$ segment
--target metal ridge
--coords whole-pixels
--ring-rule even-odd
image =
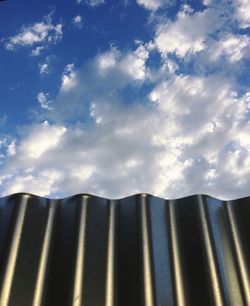
[[[176,199],[167,200],[144,193],[120,199],[107,199],[87,194],[81,194],[62,199],[49,199],[25,193],[20,193],[0,198],[0,306],[122,306],[250,306],[250,263],[248,259],[250,255],[250,196],[225,202],[207,195],[194,195]]]
[[[103,196],[90,193],[78,193],[66,196],[67,197],[55,197],[41,196],[37,194],[26,192],[19,192],[15,193],[2,196],[0,196],[0,200],[5,199],[10,197],[23,196],[28,196],[45,199],[48,200],[65,200],[70,199],[74,197],[85,196],[102,199],[105,200],[115,200],[117,201],[126,199],[131,197],[135,197],[145,195],[151,197],[169,201],[172,200],[181,200],[187,198],[198,196],[203,196],[214,199],[215,200],[224,201],[236,201],[246,199],[248,199],[250,196],[245,196],[227,199],[212,195],[204,193],[198,193],[200,194],[195,193],[186,195],[181,195],[180,197],[170,198],[157,196],[153,194],[144,192],[127,195],[128,196],[114,198],[108,197]]]

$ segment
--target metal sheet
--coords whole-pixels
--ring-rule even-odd
[[[205,195],[197,195],[174,200],[165,200],[145,194],[141,194],[118,200],[110,200],[84,194],[60,200],[51,200],[27,194],[17,194],[0,199],[0,306],[71,306],[222,306],[226,305],[239,306],[250,305],[250,197],[231,201],[221,201]]]

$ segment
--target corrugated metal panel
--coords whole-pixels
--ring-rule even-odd
[[[38,306],[43,305],[58,306],[142,306],[215,306],[230,305],[237,306],[250,305],[250,277],[249,273],[250,257],[250,197],[226,202],[206,196],[199,195],[168,201],[148,195],[142,194],[118,200],[108,200],[88,195],[79,195],[61,200],[50,200],[26,194],[18,194],[0,199],[0,306]]]

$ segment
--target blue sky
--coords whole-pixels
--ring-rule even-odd
[[[205,193],[224,199],[230,199],[249,195],[250,177],[250,73],[250,0],[198,1],[151,0],[103,0],[17,1],[0,1],[0,196],[18,192],[28,192],[50,197],[62,197],[84,192],[112,198],[121,197],[140,192],[146,192],[166,198],[173,198],[198,193]]]

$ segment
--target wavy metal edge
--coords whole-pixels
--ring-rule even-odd
[[[191,194],[173,198],[163,197],[158,196],[148,193],[143,192],[141,193],[137,193],[122,197],[115,198],[102,196],[97,195],[89,193],[78,193],[63,197],[55,198],[57,197],[42,196],[34,193],[24,192],[16,192],[18,193],[14,193],[3,196],[0,196],[0,199],[7,199],[12,197],[21,196],[29,196],[34,197],[40,199],[60,201],[63,200],[67,200],[75,198],[84,196],[88,196],[96,199],[107,200],[112,200],[116,201],[123,200],[135,197],[139,197],[143,195],[157,199],[168,201],[177,200],[184,200],[190,198],[199,196],[203,197],[207,197],[213,200],[215,200],[223,202],[232,201],[245,200],[249,198],[250,198],[250,194],[249,196],[236,197],[230,198],[227,199],[208,194],[204,193],[193,193]]]
[[[169,200],[146,193],[141,193],[114,200],[86,193],[81,193],[58,199],[52,199],[28,193],[15,193],[0,198],[0,306],[7,306],[70,306],[154,306],[158,305],[171,306],[243,306],[250,305],[250,264],[248,259],[250,255],[250,197],[245,197],[235,200],[223,200],[204,194],[196,194]]]

